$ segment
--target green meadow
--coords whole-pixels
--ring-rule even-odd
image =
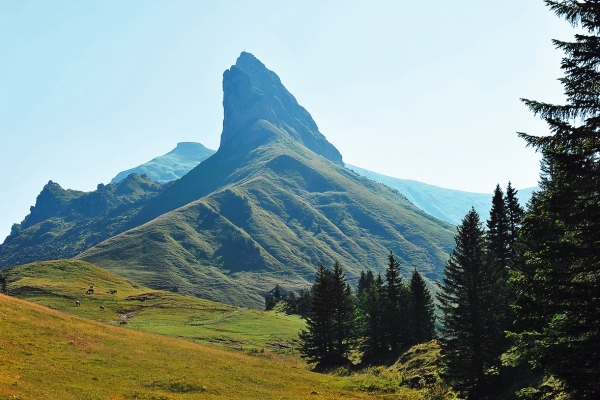
[[[338,369],[324,373],[313,372],[295,350],[298,332],[305,324],[301,318],[276,311],[265,312],[254,309],[235,307],[189,296],[149,289],[126,280],[86,262],[71,260],[60,260],[17,266],[3,271],[7,276],[10,296],[0,296],[0,319],[2,326],[0,361],[0,399],[195,399],[199,398],[256,399],[349,399],[362,398],[417,399],[452,398],[442,387],[410,388],[416,377],[438,374],[439,350],[435,342],[417,346],[400,357],[391,358],[381,365]],[[85,294],[93,284],[94,294]],[[436,391],[444,397],[436,397]]]

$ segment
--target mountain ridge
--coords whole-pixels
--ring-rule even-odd
[[[445,188],[414,180],[397,178],[381,174],[348,164],[344,164],[350,169],[361,175],[397,190],[408,198],[415,205],[429,214],[446,222],[458,226],[468,211],[473,207],[484,220],[488,218],[491,207],[491,202],[494,192],[486,193],[469,192]],[[540,189],[537,187],[518,189],[517,197],[521,206],[525,207],[533,192]]]
[[[190,170],[210,156],[215,153],[215,150],[209,149],[200,143],[194,142],[179,142],[173,150],[162,156],[156,157],[151,160],[136,167],[120,172],[112,179],[110,183],[115,183],[124,179],[132,173],[136,173],[141,176],[145,174],[153,180],[160,183],[165,183],[179,178],[184,175]]]
[[[10,234],[0,246],[0,268],[36,261],[67,258],[73,257],[88,248],[112,236],[125,230],[129,219],[141,209],[142,205],[163,191],[168,185],[155,182],[145,175],[141,176],[133,173],[117,183],[105,185],[100,183],[95,191],[85,192],[63,189],[58,183],[50,181],[42,189],[30,211],[21,224],[14,224]]]

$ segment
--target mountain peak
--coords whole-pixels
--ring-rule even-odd
[[[223,79],[223,88],[224,94],[223,101],[224,113],[223,132],[221,138],[221,147],[225,149],[237,148],[243,145],[257,145],[271,137],[279,135],[285,135],[297,142],[302,144],[314,152],[338,164],[342,164],[342,157],[338,150],[320,133],[316,124],[309,113],[303,108],[281,82],[280,78],[251,53],[242,52],[233,66],[224,72]]]

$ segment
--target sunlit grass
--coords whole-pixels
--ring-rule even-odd
[[[414,347],[396,362],[392,357],[386,366],[335,369],[326,374],[312,372],[297,352],[297,334],[304,326],[304,320],[278,311],[267,312],[230,306],[194,297],[153,290],[134,284],[91,264],[73,260],[59,260],[15,267],[2,271],[8,275],[9,292],[37,303],[26,303],[10,297],[0,297],[1,348],[10,350],[0,360],[0,400],[11,398],[123,399],[252,398],[294,399],[299,398],[363,398],[416,399],[427,398],[431,387],[411,389],[410,383],[415,377],[436,374],[439,361],[439,347],[434,343]],[[95,294],[84,294],[93,283]]]
[[[87,320],[15,298],[0,295],[0,320],[2,325],[0,361],[0,399],[192,399],[203,398],[244,399],[313,398],[315,391],[322,398],[364,398],[366,394],[345,389],[336,384],[338,377],[310,372],[300,360],[271,353],[267,357],[196,344],[186,341]]]

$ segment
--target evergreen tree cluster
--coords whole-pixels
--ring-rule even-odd
[[[355,308],[351,289],[338,261],[333,263],[333,270],[327,269],[321,261],[317,270],[314,284],[311,290],[312,295],[309,310],[309,315],[306,320],[306,330],[301,331],[299,336],[301,342],[300,351],[302,355],[308,362],[315,363],[321,366],[335,366],[347,364],[349,354],[354,345],[354,332]]]
[[[337,366],[349,363],[347,358],[351,350],[361,350],[366,357],[398,349],[403,346],[415,344],[432,340],[435,335],[435,319],[433,299],[421,275],[415,270],[408,285],[403,284],[399,264],[390,251],[384,280],[380,274],[375,278],[371,271],[364,271],[358,282],[356,296],[353,295],[338,261],[334,262],[332,270],[327,269],[323,263],[319,264],[314,284],[311,290],[311,300],[307,322],[307,329],[300,334],[302,356],[310,362],[326,367]]]
[[[498,184],[495,190],[486,231],[476,211],[471,208],[458,228],[455,238],[455,247],[445,266],[445,276],[440,284],[437,296],[442,314],[441,322],[442,326],[441,353],[446,366],[445,377],[454,388],[473,399],[483,398],[493,392],[491,385],[501,366],[501,355],[510,347],[505,333],[512,325],[513,315],[509,305],[513,297],[508,278],[509,272],[518,259],[516,249],[523,209],[516,200],[516,192],[509,182],[506,196]]]
[[[408,284],[403,283],[399,263],[390,251],[384,280],[379,273],[375,279],[370,271],[364,273],[365,278],[362,284],[362,274],[357,289],[358,311],[358,317],[361,340],[361,349],[365,355],[377,355],[387,351],[394,351],[401,347],[429,341],[435,337],[435,308],[432,297],[421,275],[415,269]]]
[[[573,42],[554,40],[553,44],[565,54],[561,64],[564,75],[560,80],[567,100],[565,105],[556,105],[530,100],[523,100],[533,113],[541,117],[549,126],[550,134],[542,136],[519,135],[542,155],[540,191],[535,193],[528,206],[521,230],[522,253],[523,259],[511,272],[511,282],[515,291],[514,307],[517,323],[512,331],[516,342],[518,354],[548,376],[558,378],[573,397],[579,399],[600,399],[600,0],[574,0],[550,1],[546,3],[559,16],[581,29]]]
[[[548,124],[551,134],[540,136],[519,134],[524,140],[542,154],[540,190],[533,195],[525,213],[518,208],[514,191],[510,186],[505,197],[497,186],[486,232],[482,229],[474,210],[467,214],[456,234],[456,247],[446,266],[446,274],[438,296],[443,314],[444,335],[442,353],[447,366],[447,376],[453,386],[475,399],[494,394],[489,384],[499,365],[499,357],[510,345],[515,361],[532,365],[536,375],[556,380],[570,398],[577,399],[600,399],[600,0],[545,0],[546,5],[559,16],[581,29],[573,42],[554,40],[554,45],[565,53],[561,66],[565,76],[560,80],[565,89],[566,105],[556,105],[524,99],[525,104]],[[542,398],[547,388],[529,388],[521,393],[529,398]],[[512,341],[505,341],[504,330]]]

